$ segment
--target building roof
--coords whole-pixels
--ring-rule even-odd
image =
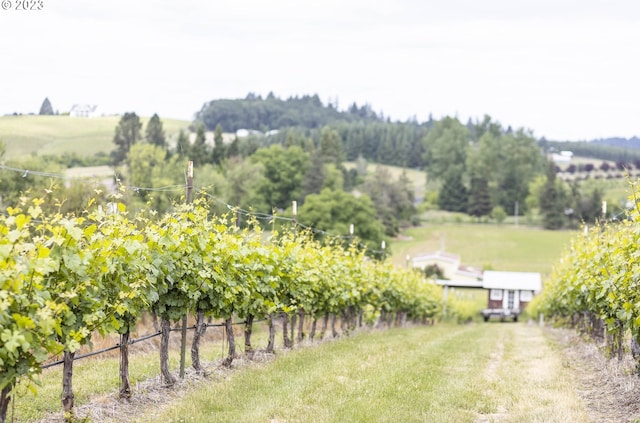
[[[436,282],[439,285],[443,286],[447,286],[467,288],[483,288],[482,280],[468,280],[457,279],[451,280],[437,279]]]
[[[528,272],[517,272],[495,271],[484,271],[483,278],[483,287],[487,289],[498,289],[521,290],[530,290],[538,292],[542,289],[541,277],[540,273]]]
[[[435,260],[448,261],[452,263],[460,263],[460,256],[453,254],[447,253],[440,251],[433,252],[414,257],[412,262],[418,262],[430,260]]]
[[[97,105],[83,104],[74,104],[71,108],[71,112],[78,111],[91,112],[95,112],[97,109]]]

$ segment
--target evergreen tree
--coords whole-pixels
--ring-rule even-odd
[[[319,150],[311,154],[311,163],[304,180],[302,184],[303,194],[305,197],[311,194],[317,194],[321,192],[326,178],[326,171],[324,159]]]
[[[118,125],[115,130],[114,140],[113,140],[117,147],[116,150],[112,152],[112,157],[114,164],[118,164],[125,160],[132,146],[141,139],[141,132],[142,124],[139,117],[133,112],[126,112],[121,118]]]
[[[493,209],[487,179],[482,177],[475,177],[471,179],[471,185],[469,198],[468,211],[469,214],[478,218],[489,215]]]
[[[184,157],[189,157],[190,153],[190,149],[191,145],[190,144],[188,135],[186,134],[184,130],[180,129],[177,140],[176,147],[176,153]]]
[[[200,124],[196,131],[196,137],[193,144],[190,148],[189,155],[189,160],[193,161],[194,165],[197,166],[208,163],[209,162],[208,158],[211,157],[210,149],[206,142],[206,134],[204,125]]]
[[[560,229],[563,227],[565,218],[564,213],[564,205],[562,196],[558,189],[556,182],[556,176],[555,167],[553,163],[549,161],[546,174],[547,178],[542,193],[542,197],[540,200],[541,211],[543,218],[543,224],[545,229]]]
[[[342,162],[344,158],[343,155],[343,150],[342,141],[337,131],[328,127],[324,127],[321,132],[319,148],[320,152],[326,163],[333,163],[339,166]]]
[[[158,115],[154,114],[150,119],[146,126],[145,133],[147,142],[153,145],[165,148],[166,142],[165,133],[163,129],[163,125]]]
[[[214,131],[214,145],[212,153],[212,163],[217,165],[221,164],[226,155],[225,150],[222,127],[220,124],[217,124]]]
[[[39,115],[54,115],[54,112],[51,104],[48,98],[49,97],[45,98],[41,106],[39,113]]]
[[[226,157],[229,158],[237,157],[241,155],[240,148],[239,143],[240,143],[239,139],[236,135],[226,151]]]
[[[438,198],[438,204],[441,210],[466,213],[467,212],[468,196],[467,190],[462,181],[461,174],[451,172],[445,176]]]

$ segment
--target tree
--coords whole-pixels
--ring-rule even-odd
[[[324,159],[319,150],[316,150],[311,156],[311,163],[303,181],[302,186],[305,197],[311,194],[316,194],[320,193],[323,187],[326,176],[326,169]]]
[[[376,218],[376,213],[372,200],[365,194],[357,198],[353,195],[340,190],[332,190],[325,188],[318,194],[309,195],[299,210],[299,221],[308,226],[339,236],[349,236],[350,225],[354,224],[354,235],[357,237],[371,249],[376,251],[380,246],[381,242],[384,238],[384,227]],[[322,234],[315,235],[323,238]]]
[[[294,146],[286,149],[279,145],[272,145],[271,147],[258,150],[252,157],[252,161],[263,164],[265,178],[260,187],[260,191],[264,197],[265,202],[268,206],[283,209],[288,208],[293,200],[301,200],[302,194],[302,182],[309,166],[309,155],[303,151],[300,147]],[[262,211],[271,213],[271,209]]]
[[[190,149],[191,145],[189,141],[189,137],[188,136],[183,129],[180,129],[176,145],[176,153],[184,157],[189,157]]]
[[[468,192],[462,181],[461,175],[453,173],[449,173],[445,178],[439,193],[438,200],[438,204],[441,210],[465,213],[467,212],[468,198]]]
[[[425,159],[428,167],[429,177],[442,180],[446,178],[448,174],[461,175],[465,172],[467,153],[469,146],[469,132],[467,128],[460,123],[456,118],[446,117],[436,123],[434,127],[430,130],[424,140],[425,150],[426,148]]]
[[[196,136],[194,141],[189,150],[189,160],[191,160],[195,166],[199,166],[210,162],[211,152],[210,146],[207,145],[206,140],[206,134],[204,125],[200,124],[196,131]]]
[[[239,139],[236,135],[226,151],[227,155],[227,158],[232,158],[240,156],[240,148],[239,143],[240,143]]]
[[[542,192],[542,197],[540,200],[541,211],[543,218],[543,224],[546,229],[560,229],[563,227],[565,219],[564,212],[564,199],[556,184],[556,175],[555,168],[552,162],[548,163],[546,175],[547,179]]]
[[[328,127],[323,127],[320,138],[319,150],[326,163],[333,163],[337,165],[340,165],[344,159],[342,141],[337,131]]]
[[[41,106],[39,113],[39,115],[54,115],[54,112],[51,104],[48,98],[49,97],[45,98]]]
[[[221,164],[226,155],[222,129],[222,126],[219,124],[217,124],[214,131],[214,145],[212,153],[212,163],[217,165]]]
[[[384,224],[386,235],[393,236],[397,235],[402,225],[407,226],[416,211],[414,205],[414,192],[412,184],[404,172],[397,181],[394,179],[388,170],[378,165],[375,170],[365,181],[359,189],[370,197],[376,209],[376,217]]]
[[[503,132],[502,125],[498,122],[492,122],[491,116],[485,114],[481,123],[477,119],[473,126],[473,130],[472,132],[475,136],[474,140],[479,140],[484,134],[489,133],[498,138]]]
[[[114,164],[119,164],[125,160],[132,146],[138,142],[141,138],[141,132],[142,124],[139,117],[133,112],[126,112],[121,118],[118,125],[115,130],[114,142],[117,146],[116,150],[111,153]]]
[[[145,132],[146,134],[146,139],[148,143],[164,148],[166,147],[166,140],[165,133],[163,129],[163,125],[158,115],[154,114],[150,119],[147,124]]]
[[[514,213],[514,205],[517,201],[524,208],[530,182],[538,175],[544,172],[544,158],[534,138],[528,133],[519,128],[515,133],[501,134],[494,130],[489,130],[483,134],[477,144],[470,150],[467,162],[467,167],[470,174],[476,176],[484,176],[487,180],[493,204],[501,205],[509,215]]]
[[[246,210],[264,210],[267,208],[260,193],[259,188],[264,181],[262,165],[237,157],[225,162],[225,184],[221,191],[224,199],[233,206]],[[236,223],[242,223],[237,218]]]
[[[486,179],[482,177],[473,177],[471,180],[471,184],[469,197],[468,212],[469,214],[478,218],[489,215],[492,210],[492,203],[491,201],[488,183]]]
[[[130,184],[136,187],[147,188],[154,188],[172,185],[183,178],[177,156],[167,159],[165,150],[160,147],[145,143],[141,143],[132,147],[128,156]],[[172,204],[184,193],[182,190],[172,191],[134,190],[129,195],[140,204],[148,203],[149,207],[158,211],[167,211]]]

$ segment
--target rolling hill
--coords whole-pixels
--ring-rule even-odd
[[[0,116],[0,139],[7,147],[6,158],[11,159],[35,153],[42,155],[57,155],[65,153],[74,153],[80,156],[91,156],[97,153],[108,153],[114,149],[113,139],[115,128],[120,120],[120,116],[109,116],[94,118],[75,118],[67,116],[53,116],[22,115],[18,116]],[[167,139],[171,140],[176,138],[180,129],[187,129],[191,122],[182,120],[166,119],[161,118]],[[143,132],[149,118],[142,116]]]

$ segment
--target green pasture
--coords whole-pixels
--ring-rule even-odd
[[[407,229],[399,239],[394,240],[391,246],[393,254],[391,260],[398,266],[407,266],[407,255],[410,258],[440,250],[460,256],[462,264],[488,270],[539,272],[544,276],[550,274],[553,266],[559,259],[561,254],[569,245],[572,237],[578,235],[578,231],[550,231],[526,226],[462,223],[444,223],[428,224]]]
[[[108,153],[114,149],[113,139],[116,127],[120,119],[119,115],[93,118],[75,118],[68,116],[45,116],[24,115],[20,116],[0,116],[0,139],[7,147],[6,158],[17,158],[35,153],[42,155],[60,155],[64,153],[74,153],[80,156],[91,156],[97,153]],[[180,129],[188,129],[189,121],[161,118],[167,139],[171,140],[176,138]],[[143,135],[149,117],[141,117]]]
[[[407,177],[411,182],[415,189],[416,197],[423,197],[426,190],[437,190],[437,183],[433,181],[428,181],[427,178],[426,172],[422,170],[406,168],[398,166],[385,165],[374,163],[368,163],[366,169],[367,174],[373,174],[378,167],[386,169],[393,179],[399,179],[403,172],[405,173]],[[354,162],[343,162],[346,169],[355,169],[358,165]]]

